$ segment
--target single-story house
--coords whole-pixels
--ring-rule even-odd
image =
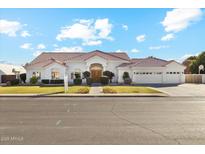
[[[120,53],[112,52],[104,52],[97,50],[94,51],[85,53],[78,53],[52,52],[42,53],[31,62],[26,64],[25,66],[27,73],[27,82],[32,76],[36,76],[40,79],[64,79],[64,75],[67,74],[68,78],[68,82],[72,83],[74,78],[75,78],[74,74],[76,73],[80,74],[81,78],[84,71],[89,71],[91,74],[91,78],[98,83],[98,79],[102,76],[103,71],[107,70],[113,72],[115,76],[111,82],[123,83],[123,73],[128,72],[131,78],[133,83],[138,83],[142,84],[151,83],[158,83],[162,84],[173,83],[185,83],[185,77],[184,72],[185,66],[173,60],[168,61],[153,57],[141,58],[131,58],[124,52]]]
[[[0,64],[0,83],[7,83],[5,82],[10,81],[19,77],[20,74],[25,73],[26,73],[26,69],[25,71],[24,67],[15,65],[7,64]]]

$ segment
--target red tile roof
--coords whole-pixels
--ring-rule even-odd
[[[94,51],[86,53],[73,53],[57,52],[53,52],[43,53],[37,57],[30,63],[25,66],[40,67],[44,67],[49,65],[54,62],[61,64],[61,65],[65,65],[66,61],[84,61],[94,56],[99,56],[103,58],[108,60],[119,61],[125,61],[117,67],[161,67],[165,66],[171,62],[173,61],[168,61],[153,57],[143,58],[138,58],[140,59],[134,58],[135,59],[130,59],[127,54],[122,52],[123,53],[105,52],[104,52],[97,50]]]
[[[46,52],[41,54],[33,60],[33,61],[26,65],[26,66],[39,67],[44,67],[52,62],[51,60],[62,64],[66,62],[67,61],[84,61],[94,56],[99,56],[108,60],[118,61],[120,60],[129,61],[130,59],[126,53],[112,53],[104,52],[97,50],[94,51],[86,53],[74,53],[56,52]]]
[[[171,62],[173,62],[173,59],[172,61],[168,61],[153,57],[147,57],[149,58],[139,59],[132,59],[131,58],[130,63],[124,63],[118,66],[119,67],[163,67],[170,63]]]

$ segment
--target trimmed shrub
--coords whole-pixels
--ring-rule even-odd
[[[85,71],[84,73],[83,71],[83,78],[87,78],[86,79],[90,77],[90,72],[89,71]]]
[[[103,75],[108,77],[110,81],[111,84],[112,81],[113,76],[114,78],[114,73],[110,71],[105,71],[104,70]]]
[[[50,84],[63,84],[64,82],[65,81],[61,79],[57,79],[55,80],[50,80]]]
[[[73,83],[76,85],[81,85],[82,83],[82,79],[78,78],[77,78],[73,80]]]
[[[11,80],[10,83],[11,86],[19,85],[20,81],[19,79],[14,79],[16,80]]]
[[[131,84],[132,81],[131,78],[125,78],[124,81],[125,84]]]
[[[32,84],[36,84],[38,82],[38,78],[35,76],[34,76],[30,78],[30,83]]]
[[[107,76],[103,76],[101,77],[100,78],[101,84],[106,85],[109,83],[109,78]]]
[[[75,77],[76,79],[81,78],[80,73],[75,73]]]
[[[123,74],[123,78],[125,81],[126,78],[130,78],[129,73],[128,72],[124,72]]]
[[[87,85],[91,85],[92,83],[92,78],[88,77],[90,78],[86,78],[86,81]]]
[[[25,84],[26,82],[26,73],[22,73],[24,74],[20,74],[20,78],[22,82],[23,81]]]
[[[89,88],[85,87],[84,88],[80,88],[77,93],[84,94],[85,94],[89,93]]]
[[[104,87],[103,89],[103,93],[117,93],[117,91],[113,89],[108,87]]]
[[[41,80],[42,83],[45,84],[49,84],[49,79],[45,79]]]

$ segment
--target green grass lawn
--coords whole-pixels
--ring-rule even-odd
[[[64,87],[48,87],[32,86],[12,86],[8,87],[0,87],[0,94],[40,94],[55,93],[60,92],[64,93]],[[85,86],[70,86],[67,92],[68,93],[88,93],[90,89],[89,87]]]
[[[161,92],[151,88],[147,87],[131,86],[106,86],[104,87],[103,88],[103,92],[106,93],[161,93]]]

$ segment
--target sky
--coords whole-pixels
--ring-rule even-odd
[[[10,63],[19,65],[23,65],[32,60],[42,52],[87,52],[95,50],[100,50],[106,52],[125,52],[132,58],[144,58],[150,56],[161,58],[161,59],[182,61],[189,56],[196,55],[205,50],[205,9],[0,9],[0,63]]]

